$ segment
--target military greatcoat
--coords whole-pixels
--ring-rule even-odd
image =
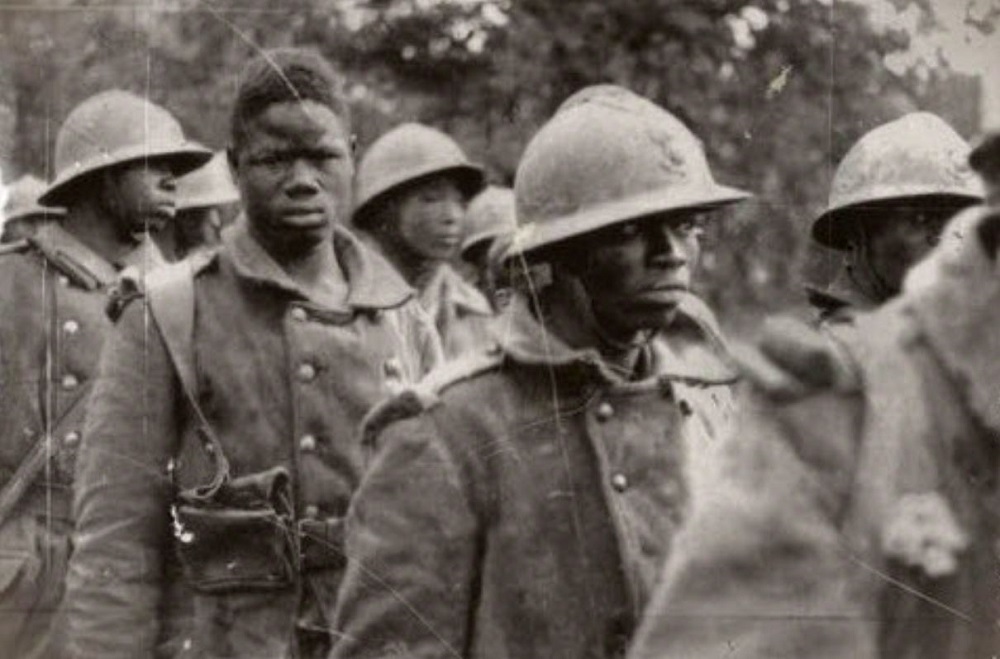
[[[210,483],[216,456],[209,453],[167,350],[163,329],[171,318],[147,314],[146,301],[129,304],[112,335],[88,417],[78,473],[76,549],[70,568],[67,602],[73,653],[83,657],[323,657],[329,645],[334,601],[343,566],[341,520],[361,476],[362,453],[356,430],[363,415],[377,402],[404,385],[420,378],[441,356],[436,334],[406,285],[385,261],[340,228],[334,234],[334,250],[350,286],[345,306],[333,309],[316,302],[287,276],[240,222],[226,231],[220,251],[192,266],[193,318],[189,342],[198,405],[229,463],[231,479],[251,478],[279,467],[290,476],[294,510],[292,528],[304,555],[291,557],[297,571],[291,584],[263,589],[239,580],[263,538],[254,536],[244,547],[222,534],[218,546],[202,548],[213,555],[231,551],[232,586],[214,592],[195,591],[178,561],[180,546],[202,540],[177,523],[178,492]],[[306,555],[303,528],[320,534],[317,556]]]

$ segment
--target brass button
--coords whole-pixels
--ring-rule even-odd
[[[618,492],[624,492],[628,488],[629,484],[628,478],[622,473],[617,473],[612,476],[611,483],[613,488]]]
[[[318,519],[320,512],[318,506],[314,504],[310,504],[304,507],[303,516],[308,519]]]
[[[393,357],[388,359],[384,363],[384,373],[387,378],[398,379],[402,377],[402,366],[400,362],[397,358]]]
[[[62,387],[67,390],[72,390],[76,389],[79,385],[79,380],[75,375],[71,374],[67,374],[62,377],[61,383]]]
[[[315,451],[317,444],[317,440],[315,436],[311,434],[306,434],[299,439],[299,449],[304,452],[310,452]]]
[[[59,275],[57,278],[58,283],[64,287],[68,287],[70,282],[68,277],[64,275]]]
[[[64,322],[63,326],[63,330],[66,334],[71,335],[75,334],[79,331],[80,327],[79,323],[75,320],[71,319]]]
[[[301,322],[305,322],[308,318],[308,314],[304,308],[296,306],[291,309],[291,317],[295,320]]]
[[[69,447],[75,446],[79,443],[80,439],[80,433],[76,431],[71,431],[65,435],[64,440],[64,444]]]
[[[614,413],[614,409],[611,404],[605,401],[600,404],[597,409],[596,414],[598,421],[606,421],[612,417]]]
[[[298,367],[297,374],[299,380],[303,382],[311,382],[316,376],[317,372],[315,367],[309,363],[303,363]]]

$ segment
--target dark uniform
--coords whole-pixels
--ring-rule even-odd
[[[715,382],[705,377],[713,349],[701,350],[697,364],[684,363],[677,355],[693,353],[656,340],[645,348],[638,379],[626,382],[603,366],[595,350],[571,350],[540,327],[521,298],[514,298],[510,324],[500,344],[487,355],[466,358],[432,373],[420,387],[377,409],[366,426],[366,438],[380,449],[351,509],[348,555],[352,557],[341,593],[337,625],[343,639],[334,652],[335,657],[603,657],[621,654],[639,619],[675,533],[687,513],[688,453],[701,451],[708,441],[691,396],[726,397],[732,377],[721,354],[714,357]],[[686,336],[688,346],[719,346],[696,321],[682,316],[673,331]]]
[[[265,252],[241,221],[225,232],[219,253],[168,267],[192,269],[193,307],[166,316],[140,302],[126,307],[106,355],[86,427],[90,439],[80,454],[77,543],[66,597],[74,652],[85,657],[183,656],[208,657],[322,656],[330,637],[334,600],[342,573],[341,520],[362,473],[362,451],[355,430],[368,408],[405,384],[417,380],[440,358],[436,333],[394,269],[343,230],[336,229],[333,247],[351,288],[344,308],[328,308],[311,300]],[[291,582],[260,585],[258,576],[274,566],[257,564],[268,533],[238,541],[240,510],[221,511],[218,518],[235,526],[211,539],[212,523],[194,529],[181,514],[180,492],[212,482],[219,451],[228,459],[230,480],[255,479],[262,483],[278,469],[288,476],[293,503],[289,534],[298,556],[278,555],[276,561],[290,560]],[[204,422],[186,403],[172,358],[189,362]],[[165,332],[173,332],[187,313],[187,356],[168,353]],[[207,450],[199,426],[210,426],[219,445]],[[177,564],[177,553],[201,556]],[[150,297],[166,292],[149,282]],[[205,586],[206,577],[224,576]]]
[[[85,406],[97,373],[98,356],[110,325],[105,312],[109,293],[123,264],[117,266],[100,257],[56,223],[43,224],[31,241],[6,249],[0,259],[0,454],[0,605],[0,638],[21,644],[5,647],[12,657],[47,656],[56,632],[56,611],[62,596],[72,527],[71,503],[75,456],[82,439]],[[14,476],[34,455],[40,462],[35,479]],[[20,497],[12,493],[26,487]]]

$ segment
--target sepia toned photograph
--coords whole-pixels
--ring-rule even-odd
[[[997,659],[1000,655],[1000,0],[0,0],[0,659]]]

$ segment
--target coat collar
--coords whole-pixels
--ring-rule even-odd
[[[413,296],[413,291],[383,258],[364,245],[346,229],[335,227],[333,237],[334,253],[346,277],[349,289],[346,304],[351,310],[366,309],[386,309],[400,306]],[[310,300],[310,296],[279,266],[249,232],[245,217],[241,217],[235,224],[223,232],[222,242],[238,276],[280,289],[296,297]]]
[[[109,286],[116,281],[119,269],[129,264],[125,263],[116,265],[99,255],[56,222],[49,222],[40,226],[31,239],[48,258],[60,260],[69,260],[74,267],[81,268],[101,286]]]
[[[701,311],[711,313],[700,303],[683,304],[673,324],[659,333],[644,347],[639,361],[640,381],[660,380],[674,380],[707,384],[729,384],[737,380],[737,371],[713,320],[700,318]],[[599,379],[609,383],[622,384],[625,380],[605,363],[596,349],[573,349],[547,330],[532,311],[528,302],[522,294],[516,294],[500,322],[502,338],[499,343],[500,352],[516,363],[548,367],[556,369],[582,367]]]
[[[420,302],[434,317],[438,308],[445,303],[451,304],[464,314],[488,316],[493,316],[494,312],[490,304],[482,293],[471,284],[466,281],[447,263],[442,263],[433,274],[419,294]]]

